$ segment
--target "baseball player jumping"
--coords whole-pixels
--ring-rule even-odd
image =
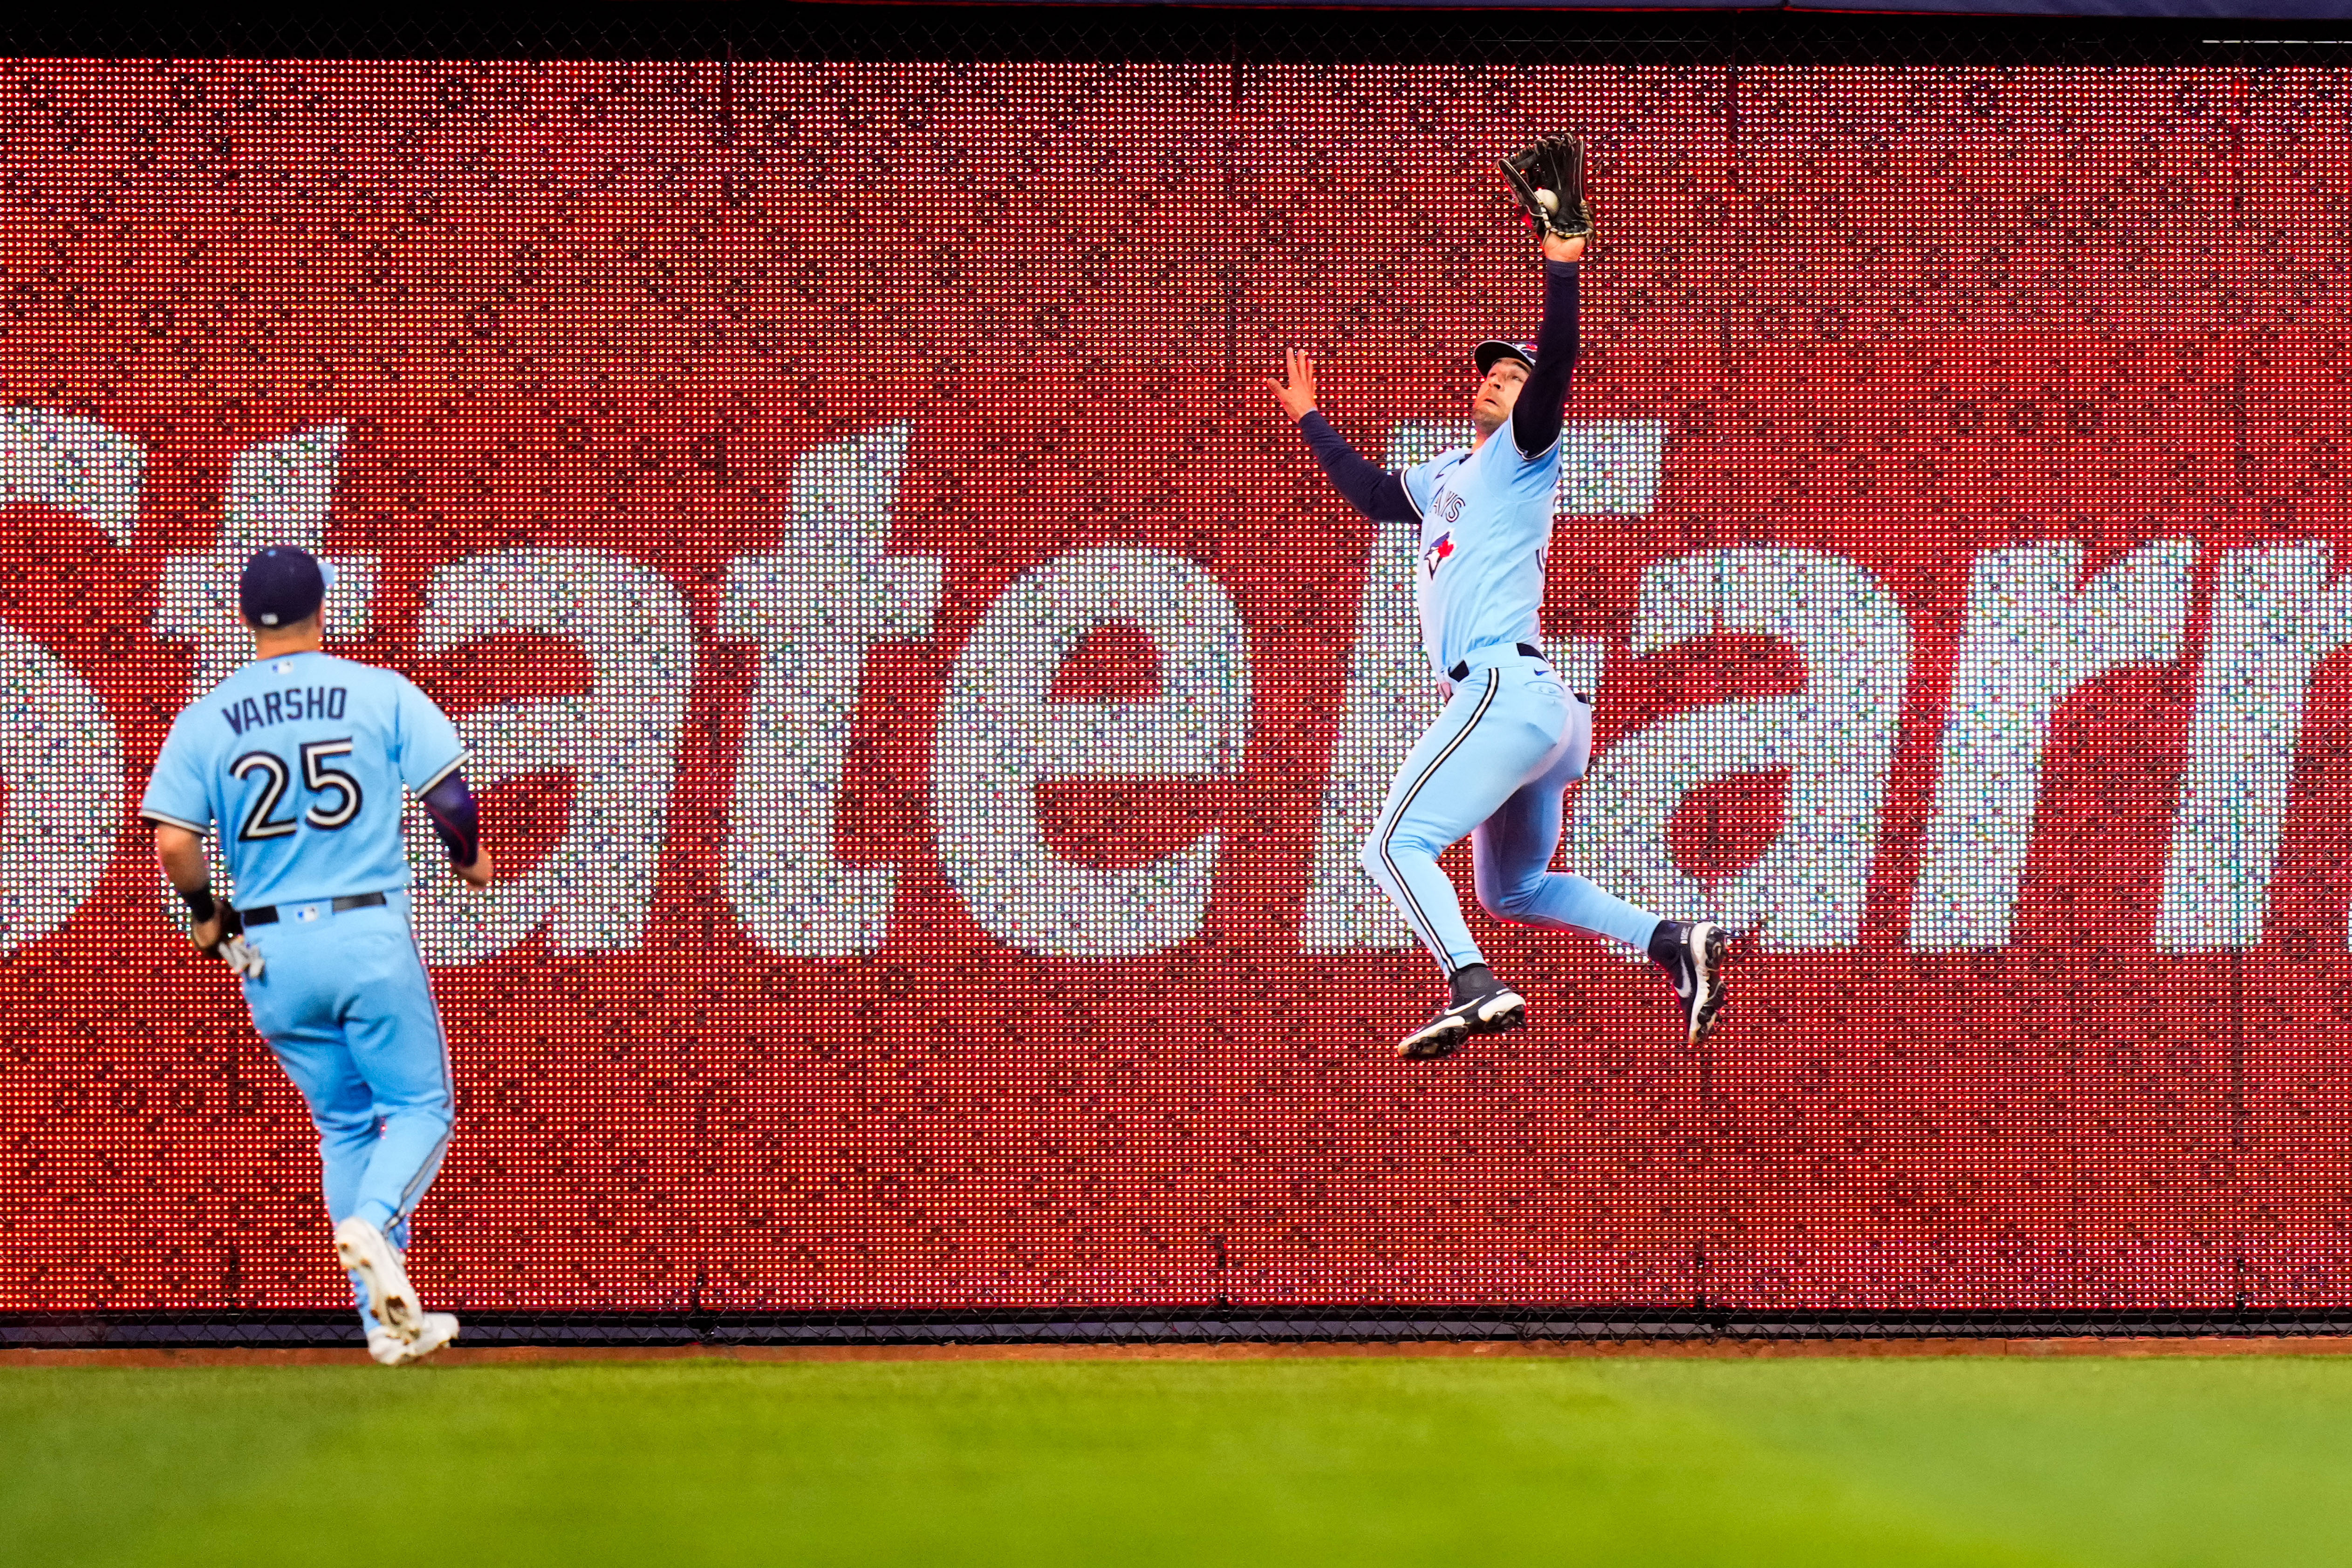
[[[425,1311],[403,1267],[407,1219],[437,1171],[452,1134],[454,1105],[446,1044],[408,918],[407,868],[401,826],[404,787],[418,795],[464,881],[486,888],[494,871],[460,768],[466,754],[452,723],[425,694],[399,674],[323,654],[321,610],[332,574],[301,549],[274,546],[253,556],[240,576],[240,608],[255,639],[256,658],[177,716],[141,804],[161,865],[190,909],[195,946],[223,958],[240,977],[254,1024],[306,1100],[320,1139],[324,1194],[337,1256],[350,1274],[372,1356],[386,1365],[420,1361],[457,1337],[455,1316]],[[211,891],[204,839],[215,823],[240,908]]]
[[[1418,1060],[1448,1057],[1471,1036],[1505,1032],[1526,1022],[1526,1000],[1494,975],[1473,939],[1438,856],[1467,834],[1473,837],[1476,894],[1488,913],[1520,923],[1594,932],[1646,952],[1675,984],[1692,1045],[1703,1038],[1724,1001],[1724,938],[1715,922],[1667,921],[1612,896],[1585,878],[1549,869],[1562,831],[1564,790],[1587,770],[1593,720],[1590,694],[1568,692],[1537,646],[1548,547],[1562,463],[1563,407],[1578,345],[1580,263],[1591,224],[1582,195],[1582,148],[1570,138],[1541,143],[1504,166],[1542,234],[1544,299],[1541,328],[1533,345],[1489,340],[1475,351],[1480,381],[1471,405],[1477,442],[1399,472],[1381,469],[1353,450],[1317,408],[1314,362],[1300,351],[1286,351],[1284,380],[1265,382],[1343,497],[1374,521],[1418,521],[1421,540],[1418,595],[1424,646],[1446,706],[1398,772],[1360,859],[1450,978],[1451,998],[1432,1022],[1401,1041],[1399,1055]]]

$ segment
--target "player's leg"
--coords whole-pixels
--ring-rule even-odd
[[[271,937],[263,950],[266,964],[262,978],[244,986],[255,1025],[304,1100],[320,1137],[322,1194],[331,1227],[341,1226],[359,1207],[361,1188],[380,1134],[373,1094],[345,1046],[336,1017],[337,987],[316,984],[321,966],[306,961],[308,942]],[[346,1268],[364,1331],[372,1341],[386,1331],[373,1310],[370,1290],[360,1271]]]
[[[448,1314],[425,1312],[407,1277],[398,1241],[405,1239],[407,1219],[438,1171],[454,1126],[454,1100],[446,1044],[422,963],[405,924],[404,908],[397,905],[339,916],[336,934],[345,973],[344,1037],[357,1068],[369,1086],[382,1130],[361,1180],[353,1214],[337,1238],[373,1278],[385,1322],[402,1342],[394,1360],[416,1360],[456,1336],[458,1322]]]
[[[1452,1000],[1432,1023],[1400,1043],[1400,1054],[1423,1060],[1450,1054],[1472,1033],[1500,1032],[1525,1021],[1525,1001],[1494,978],[1464,919],[1455,889],[1438,865],[1438,856],[1474,829],[1549,758],[1560,739],[1566,705],[1556,681],[1531,666],[1507,665],[1474,670],[1459,684],[1438,720],[1415,745],[1398,773],[1360,858],[1364,868],[1390,897],[1450,981]]]
[[[1575,930],[1608,937],[1648,954],[1669,975],[1682,1002],[1689,1043],[1702,1039],[1724,1002],[1723,938],[1712,921],[1672,921],[1609,893],[1584,877],[1550,869],[1563,826],[1565,791],[1586,772],[1591,753],[1591,711],[1589,703],[1571,699],[1570,722],[1559,750],[1540,775],[1514,794],[1474,833],[1474,871],[1480,905],[1496,918],[1546,928]]]
[[[1586,772],[1591,753],[1591,710],[1583,700],[1570,698],[1566,732],[1543,773],[1519,789],[1476,828],[1473,836],[1475,886],[1480,905],[1498,919],[1554,929],[1571,929],[1605,936],[1645,952],[1661,919],[1654,913],[1611,895],[1586,878],[1549,869],[1562,830],[1565,790]]]

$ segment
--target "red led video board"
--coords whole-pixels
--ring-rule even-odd
[[[462,1091],[457,1143],[419,1217],[414,1267],[429,1298],[464,1310],[767,1312],[1432,1302],[1861,1311],[2346,1305],[2352,700],[2343,479],[2352,152],[2341,81],[2306,72],[1084,65],[10,65],[0,97],[0,1311],[339,1308],[307,1122],[222,970],[179,938],[132,809],[173,713],[243,657],[233,572],[259,543],[304,542],[339,564],[331,649],[406,670],[462,722],[507,885],[461,900],[420,837],[420,917]],[[1669,915],[1716,914],[1743,932],[1725,1023],[1695,1052],[1658,973],[1591,941],[1472,921],[1534,1022],[1434,1065],[1391,1055],[1439,998],[1436,971],[1354,865],[1389,772],[1435,707],[1411,621],[1408,537],[1349,511],[1255,384],[1291,342],[1318,353],[1330,417],[1376,459],[1426,456],[1466,422],[1471,344],[1533,330],[1538,272],[1490,158],[1558,127],[1590,139],[1598,212],[1546,613],[1557,659],[1598,686],[1597,761],[1571,798],[1564,862]]]

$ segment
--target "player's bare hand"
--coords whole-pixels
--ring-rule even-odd
[[[1306,353],[1297,349],[1285,349],[1284,379],[1263,378],[1260,384],[1276,397],[1286,417],[1295,422],[1317,409],[1317,388],[1314,361]]]
[[[1543,236],[1541,242],[1542,254],[1546,260],[1564,262],[1578,262],[1584,254],[1589,237],[1581,235],[1571,237],[1564,237],[1548,233]]]
[[[485,847],[479,850],[472,865],[457,868],[458,873],[467,884],[475,889],[485,889],[491,885],[496,874],[491,854]]]
[[[194,922],[189,930],[190,940],[198,950],[206,953],[212,953],[223,939],[226,929],[226,920],[216,907],[215,915],[205,921]]]

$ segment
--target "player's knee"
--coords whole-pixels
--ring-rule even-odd
[[[1393,867],[1397,860],[1416,856],[1429,857],[1434,854],[1409,832],[1384,823],[1376,828],[1360,848],[1358,861],[1367,875],[1376,881],[1385,884],[1394,879]]]
[[[445,1138],[453,1131],[455,1123],[454,1105],[446,1094],[424,1094],[404,1099],[381,1106],[383,1123],[387,1129],[396,1124],[405,1132]]]
[[[1521,921],[1532,907],[1536,892],[1535,888],[1526,883],[1497,885],[1482,880],[1477,884],[1476,896],[1481,908],[1491,917],[1506,921]]]
[[[377,1137],[377,1124],[371,1115],[367,1118],[313,1118],[313,1123],[319,1134],[320,1158],[331,1161],[372,1148]]]
[[[341,1104],[310,1109],[310,1121],[323,1140],[341,1142],[355,1138],[373,1138],[379,1120],[377,1111],[372,1101],[355,1104]]]

